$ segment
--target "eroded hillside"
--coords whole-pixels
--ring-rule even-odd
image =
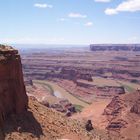
[[[32,139],[47,140],[67,139],[72,140],[99,140],[100,138],[103,139],[98,133],[94,134],[89,133],[85,130],[84,125],[81,125],[78,121],[66,118],[65,116],[61,114],[54,110],[52,110],[38,103],[34,98],[30,97],[29,102],[29,107],[28,112],[21,114],[17,116],[13,115],[7,120],[5,126],[6,140],[32,140]]]

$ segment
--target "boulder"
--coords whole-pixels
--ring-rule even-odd
[[[132,113],[140,114],[140,99],[138,99],[135,104],[134,104],[130,110]]]
[[[85,126],[86,130],[89,131],[93,130],[93,128],[91,120],[88,120]]]

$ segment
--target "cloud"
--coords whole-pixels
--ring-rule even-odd
[[[34,4],[34,7],[41,8],[53,8],[53,5],[51,5],[44,3],[40,4],[42,3],[38,3]]]
[[[118,13],[116,10],[116,9],[107,8],[105,11],[105,14],[109,15],[113,15]]]
[[[60,18],[59,21],[66,21],[68,19],[64,18]]]
[[[106,3],[107,2],[111,2],[111,0],[93,0],[96,2],[101,2]]]
[[[120,12],[131,12],[140,11],[140,0],[126,0],[128,1],[124,1],[121,3],[115,8],[108,8],[105,10],[105,14],[110,15],[118,14]]]
[[[73,18],[87,18],[87,15],[85,15],[78,13],[70,13],[68,16],[68,17]]]
[[[90,27],[88,26],[93,26],[93,22],[88,22],[84,25],[86,26]]]

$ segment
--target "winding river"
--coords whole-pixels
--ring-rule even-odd
[[[53,91],[53,93],[52,94],[57,97],[59,98],[63,98],[67,99],[73,104],[79,105],[85,107],[89,106],[89,104],[79,99],[71,94],[61,87],[56,84],[56,83],[48,81],[35,80],[34,82],[38,84],[40,84],[46,87],[47,89],[51,87]]]

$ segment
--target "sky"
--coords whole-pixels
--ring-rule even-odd
[[[18,44],[82,44],[105,43],[140,43],[140,0],[0,0],[0,43],[11,44],[11,43]]]

